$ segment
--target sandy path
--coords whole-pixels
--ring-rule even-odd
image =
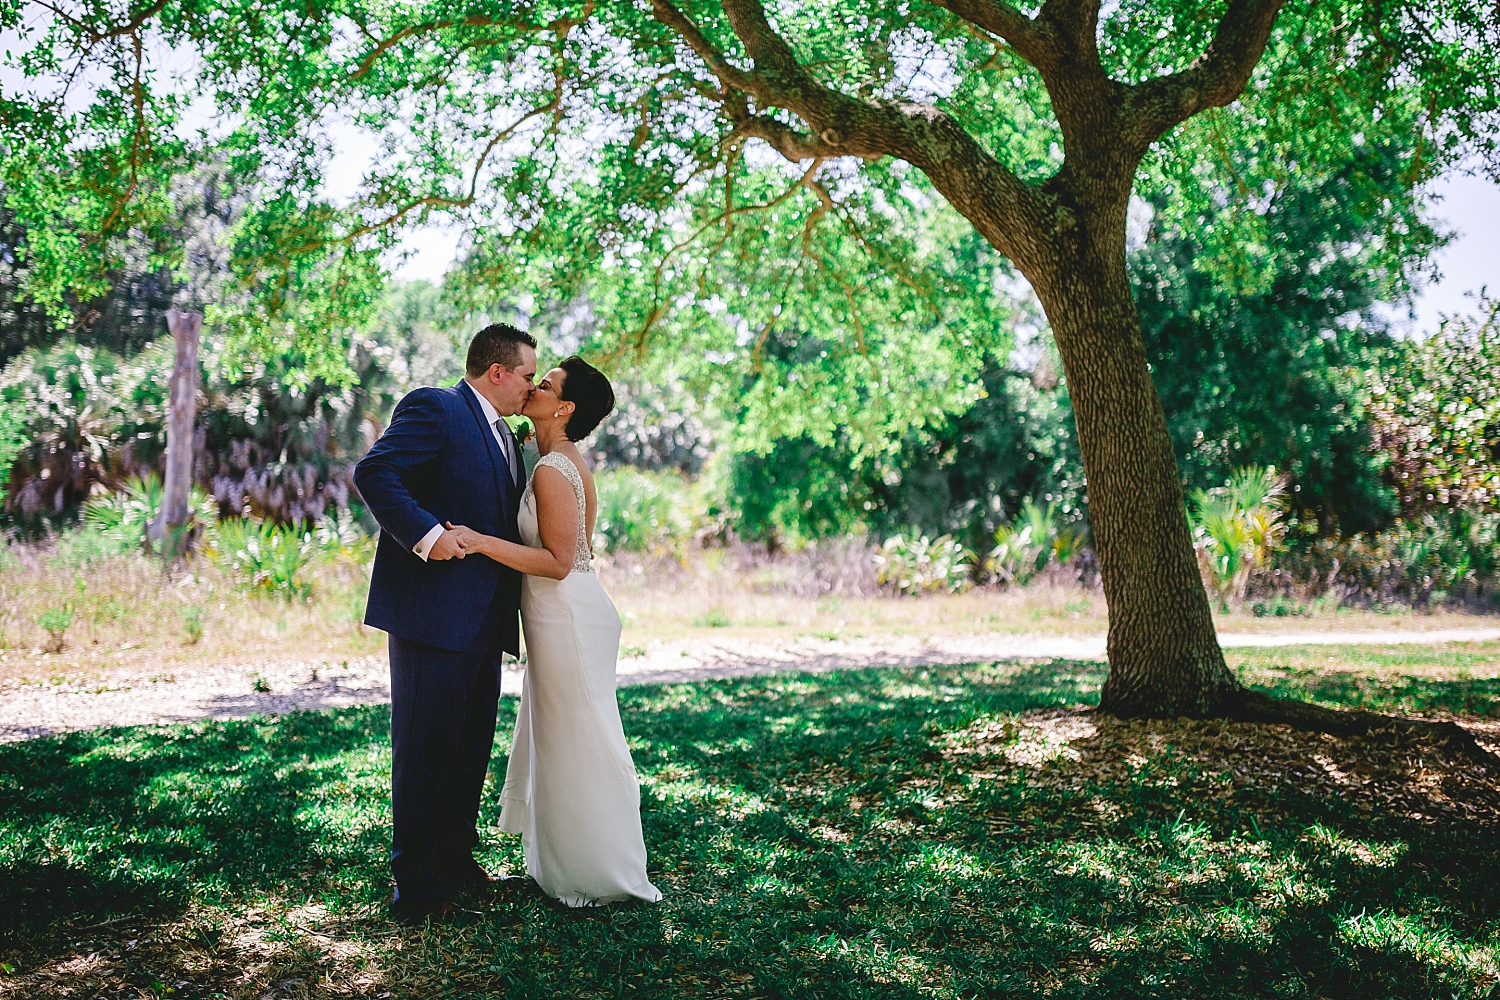
[[[390,694],[384,654],[344,661],[245,664],[200,668],[181,678],[125,676],[79,685],[28,684],[0,692],[0,743],[77,730],[234,717],[387,702]],[[1106,645],[1102,635],[1068,637],[993,633],[921,637],[888,635],[838,639],[802,637],[779,642],[694,639],[654,645],[643,654],[620,662],[619,684],[679,682],[797,670],[815,671],[876,666],[913,666],[1016,659],[1103,659]],[[1500,640],[1500,628],[1455,628],[1431,630],[1331,631],[1219,635],[1225,647],[1473,642]],[[521,671],[506,669],[503,689],[511,695],[520,691]]]

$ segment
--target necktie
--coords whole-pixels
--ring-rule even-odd
[[[497,418],[494,424],[494,429],[507,464],[507,470],[513,483],[519,482],[519,477],[516,470],[516,461],[512,450],[510,438],[502,426],[504,420]]]

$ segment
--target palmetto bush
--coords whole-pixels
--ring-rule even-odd
[[[1191,497],[1192,526],[1201,569],[1206,584],[1224,606],[1243,601],[1252,571],[1268,565],[1274,553],[1280,548],[1285,531],[1284,483],[1273,467],[1246,467],[1234,473],[1224,487],[1194,491]]]
[[[646,552],[659,555],[678,552],[692,536],[697,524],[693,491],[685,477],[669,472],[651,472],[625,467],[600,470],[596,478],[598,508],[595,529],[595,547],[604,552]]]
[[[325,556],[347,559],[356,563],[367,563],[373,560],[377,538],[366,530],[357,514],[349,508],[339,508],[327,512],[312,530],[312,541],[317,551]]]
[[[164,493],[162,481],[157,476],[131,477],[121,484],[117,490],[95,496],[86,503],[82,512],[82,520],[85,530],[112,544],[121,553],[138,550],[143,546],[147,528],[157,517]],[[190,490],[189,508],[192,518],[200,526],[210,529],[216,520],[217,508],[214,498],[196,486]]]
[[[1065,523],[1059,518],[1057,504],[1049,503],[1044,507],[1031,500],[1023,502],[1019,515],[1009,524],[1003,525],[995,532],[996,545],[990,552],[990,567],[996,578],[1003,582],[1024,585],[1050,565],[1064,566],[1082,551],[1086,543],[1086,533],[1077,526]]]
[[[220,521],[211,539],[208,552],[211,559],[238,575],[249,591],[290,600],[311,597],[312,585],[305,573],[317,549],[312,532],[264,521],[236,518]]]
[[[900,594],[911,596],[927,593],[957,593],[971,586],[971,568],[974,556],[949,534],[934,538],[912,531],[888,537],[874,556],[879,584]]]

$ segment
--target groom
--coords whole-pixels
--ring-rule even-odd
[[[407,922],[462,912],[450,897],[455,891],[496,881],[474,861],[477,813],[493,742],[503,653],[519,654],[520,574],[487,558],[465,559],[454,533],[443,526],[450,522],[518,542],[517,515],[524,479],[520,445],[501,417],[519,413],[532,393],[536,369],[535,339],[520,330],[499,323],[479,331],[469,345],[465,378],[452,388],[420,388],[406,395],[396,407],[389,427],[355,469],[354,484],[381,527],[364,623],[388,632],[391,675],[392,801],[393,825],[391,868],[396,884],[393,912]]]

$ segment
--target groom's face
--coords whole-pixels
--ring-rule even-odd
[[[525,345],[520,345],[521,359],[516,368],[509,370],[498,364],[492,365],[486,379],[487,397],[498,413],[506,417],[520,413],[534,390],[534,383],[537,366],[535,350]]]

